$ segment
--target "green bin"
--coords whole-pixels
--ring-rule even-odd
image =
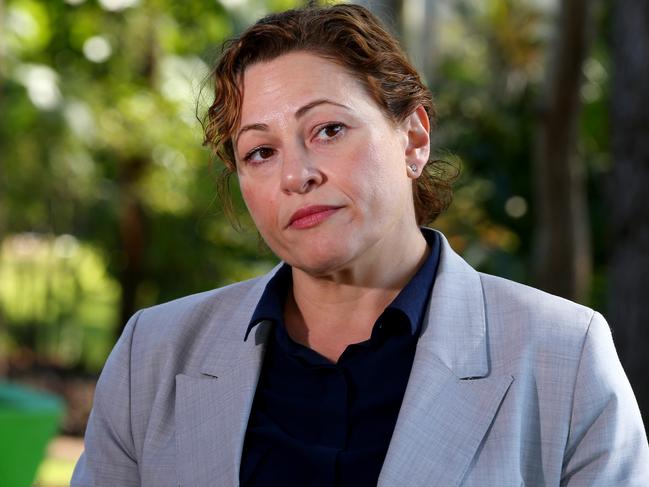
[[[54,395],[34,390],[18,385],[0,381],[0,486],[5,487],[28,487],[32,485],[37,470],[44,456],[46,447],[50,439],[56,434],[61,416],[64,408],[61,400]]]

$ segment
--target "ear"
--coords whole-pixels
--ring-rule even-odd
[[[405,153],[406,169],[409,177],[415,179],[419,177],[428,161],[430,153],[430,137],[429,133],[430,127],[430,122],[427,114],[423,106],[419,105],[404,121],[404,127],[406,131],[407,139],[407,143]]]

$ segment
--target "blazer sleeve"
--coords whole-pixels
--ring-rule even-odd
[[[137,461],[131,427],[130,393],[131,383],[131,348],[134,330],[141,311],[137,312],[128,322],[123,333],[110,355],[97,383],[92,410],[89,419],[84,440],[85,450],[76,465],[71,482],[71,487],[140,486]]]
[[[594,313],[583,346],[575,383],[570,429],[562,473],[562,485],[573,487],[578,486],[649,486],[649,449],[639,409],[635,397],[618,358],[608,325],[600,313]]]

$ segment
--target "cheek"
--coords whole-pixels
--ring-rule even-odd
[[[376,204],[389,201],[394,199],[394,190],[402,184],[400,180],[401,174],[398,170],[398,162],[391,148],[375,144],[367,144],[363,149],[354,151],[353,162],[348,175],[349,181],[353,183],[356,191],[362,193],[368,200],[380,200],[373,202]]]
[[[240,188],[242,196],[250,214],[257,225],[263,224],[264,218],[264,214],[267,213],[271,206],[269,199],[260,188],[254,185],[247,184],[245,181],[240,181]]]
[[[240,177],[239,180],[239,186],[241,194],[247,207],[250,209],[252,201],[253,192],[249,186]]]

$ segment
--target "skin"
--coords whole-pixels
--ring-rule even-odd
[[[293,288],[285,305],[286,328],[292,338],[336,363],[347,345],[368,339],[377,318],[413,275],[426,258],[428,247],[416,224],[411,182],[420,174],[429,157],[429,120],[421,105],[400,124],[389,121],[360,83],[341,66],[311,53],[295,52],[248,67],[244,73],[241,121],[234,139],[239,182],[246,205],[260,233],[272,250],[293,268]],[[326,210],[293,222],[296,210],[323,205]],[[416,173],[408,168],[417,164]]]

